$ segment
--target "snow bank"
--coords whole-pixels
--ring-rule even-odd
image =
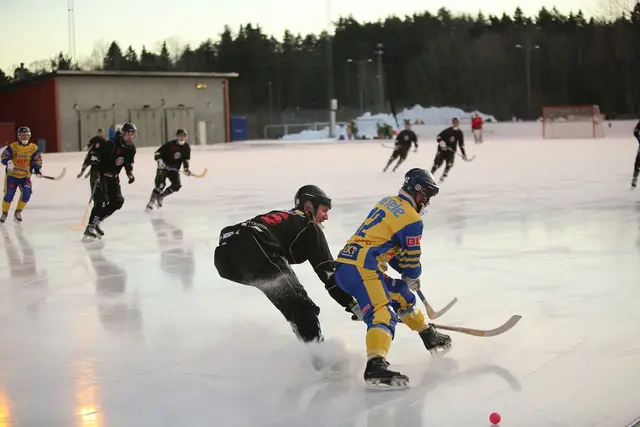
[[[405,119],[409,120],[413,123],[429,125],[445,125],[450,124],[452,119],[456,117],[460,119],[463,124],[469,122],[473,113],[463,111],[462,109],[449,107],[424,107],[417,105],[409,109],[405,109],[397,114],[397,118],[398,124],[402,127]],[[394,129],[398,128],[396,121],[392,115],[388,114],[377,114],[365,113],[364,115],[355,119],[358,129],[358,135],[359,139],[371,139],[377,135],[377,124],[383,124],[391,125]],[[299,133],[286,135],[280,138],[285,141],[316,140],[329,138],[329,126],[319,130],[306,130]],[[347,138],[347,133],[346,126],[335,126],[334,134],[339,138],[342,137]],[[494,116],[480,113],[481,117],[486,121],[490,121],[497,122]]]

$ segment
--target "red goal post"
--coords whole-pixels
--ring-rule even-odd
[[[543,107],[542,115],[543,139],[574,139],[597,138],[604,138],[603,118],[598,105],[581,105],[579,106],[547,106]]]

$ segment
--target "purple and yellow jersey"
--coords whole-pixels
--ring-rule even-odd
[[[388,264],[395,270],[409,278],[416,279],[421,275],[421,241],[423,229],[422,219],[407,196],[402,194],[395,196],[387,197],[378,202],[370,212],[368,216],[337,256],[336,262],[346,264],[354,265],[365,269],[385,272]]]
[[[12,160],[13,166],[13,170],[9,171],[7,169],[7,175],[19,179],[31,177],[31,173],[40,169],[42,165],[42,161],[41,154],[38,147],[35,143],[29,143],[25,145],[18,142],[13,142],[4,150],[0,156],[0,162],[6,167],[8,162]]]

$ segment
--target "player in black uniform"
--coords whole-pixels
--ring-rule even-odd
[[[328,212],[331,207],[331,200],[318,186],[306,185],[299,189],[295,196],[295,207],[287,211],[272,211],[235,225],[225,227],[220,234],[219,246],[215,249],[214,264],[221,277],[238,283],[255,287],[262,291],[290,323],[294,332],[299,339],[306,343],[324,341],[318,317],[320,309],[310,298],[289,264],[299,264],[309,261],[331,297],[352,315],[352,320],[362,320],[361,310],[354,299],[335,284],[333,277],[335,264],[320,224],[328,218]]]
[[[439,143],[438,150],[434,159],[434,163],[430,173],[434,174],[439,169],[443,162],[447,162],[440,180],[442,183],[446,178],[450,170],[453,166],[458,145],[465,161],[467,158],[465,149],[463,132],[459,128],[460,122],[458,118],[454,118],[452,121],[452,126],[442,131],[437,137],[437,142]]]
[[[190,153],[190,146],[186,141],[188,136],[186,131],[181,128],[176,130],[176,139],[169,141],[164,144],[155,152],[154,157],[157,163],[157,169],[154,186],[149,202],[145,208],[152,211],[154,202],[156,203],[158,207],[162,207],[162,202],[164,198],[171,194],[180,190],[181,186],[181,182],[179,173],[181,165],[183,168],[183,173],[188,176],[191,175],[189,167]],[[170,186],[165,188],[167,178],[170,182]]]
[[[637,183],[638,176],[640,173],[640,146],[639,146],[635,161],[634,168],[631,185],[632,189],[637,187]],[[634,135],[640,145],[640,122],[638,122],[634,130]]]
[[[400,164],[404,162],[411,147],[412,143],[415,145],[415,153],[418,149],[417,136],[413,130],[411,130],[411,125],[409,120],[405,120],[405,129],[398,133],[396,137],[394,150],[386,166],[384,167],[383,172],[385,172],[395,159],[399,157],[399,159],[393,170],[394,173],[398,168]]]
[[[92,241],[105,235],[99,224],[123,206],[124,200],[121,191],[119,175],[124,166],[128,179],[128,183],[132,184],[135,180],[133,173],[133,166],[136,150],[134,143],[137,133],[137,127],[131,123],[125,123],[122,127],[120,135],[115,136],[113,140],[108,140],[102,143],[96,143],[87,154],[83,166],[83,170],[92,165],[91,174],[91,179],[95,184],[93,195],[93,206],[88,224],[84,232],[83,241]]]

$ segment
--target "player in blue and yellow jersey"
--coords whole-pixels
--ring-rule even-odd
[[[430,172],[415,167],[406,173],[403,185],[397,196],[386,197],[378,202],[365,220],[338,255],[334,278],[338,286],[356,299],[367,327],[366,343],[368,362],[363,376],[368,385],[392,388],[402,388],[408,386],[408,377],[388,369],[389,363],[385,360],[393,339],[398,316],[409,328],[418,332],[429,352],[449,348],[451,341],[449,336],[437,332],[433,326],[429,325],[421,311],[415,306],[416,298],[412,291],[417,291],[420,286],[419,278],[422,270],[420,261],[423,224],[421,216],[429,203],[430,198],[438,194],[439,188]],[[385,274],[388,265],[401,274],[403,279],[393,279]]]
[[[21,197],[16,208],[14,216],[16,222],[22,222],[22,212],[29,201],[32,193],[32,188],[31,177],[32,173],[39,177],[42,177],[41,169],[42,163],[41,154],[38,147],[35,143],[30,142],[31,132],[29,128],[24,126],[19,128],[17,133],[18,141],[12,143],[4,150],[0,156],[0,161],[6,168],[6,174],[4,188],[4,195],[2,203],[2,213],[0,217],[0,223],[4,223],[8,216],[8,212],[14,197],[17,189],[21,190]]]

